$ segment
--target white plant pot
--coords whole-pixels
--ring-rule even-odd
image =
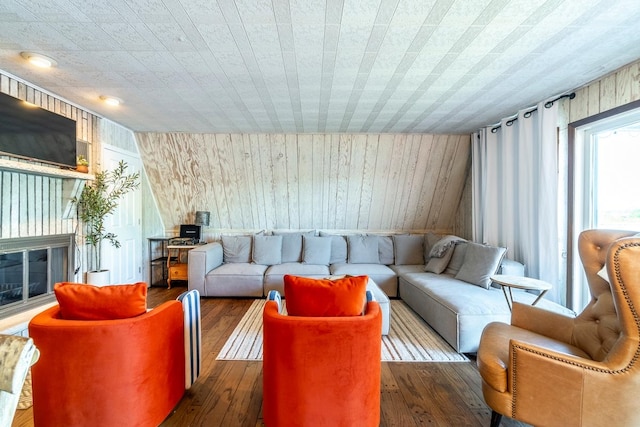
[[[91,271],[86,273],[86,283],[96,286],[104,286],[110,284],[110,270],[101,270],[99,271]]]

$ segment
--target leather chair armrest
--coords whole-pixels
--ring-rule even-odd
[[[540,308],[516,302],[514,302],[512,308],[511,325],[519,327],[553,339],[567,343],[570,343],[572,333],[574,326],[574,317],[571,317]]]

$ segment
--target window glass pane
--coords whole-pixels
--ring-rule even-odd
[[[58,247],[56,248],[52,248],[51,253],[52,253],[51,272],[51,281],[52,287],[55,283],[67,281],[69,276],[68,267],[68,247]]]
[[[19,301],[21,301],[23,296],[23,257],[22,252],[18,252],[14,253],[9,253],[0,255],[0,305],[4,305]]]
[[[640,187],[637,183],[638,169],[638,159],[640,159],[640,130],[623,128],[612,131],[599,132],[596,137],[596,148],[597,156],[596,169],[595,224],[595,228],[609,229],[640,230]]]
[[[29,297],[33,297],[39,295],[47,294],[47,269],[48,251],[45,249],[40,249],[38,250],[32,250],[28,252],[29,264],[29,278],[28,283]]]

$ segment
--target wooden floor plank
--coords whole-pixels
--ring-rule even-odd
[[[202,342],[203,356],[201,376],[185,395],[172,413],[163,423],[163,427],[203,426],[214,427],[233,427],[237,426],[264,427],[262,417],[262,363],[254,361],[219,361],[214,359],[252,302],[252,299],[230,298],[202,298]],[[464,363],[413,363],[383,362],[381,374],[381,427],[446,426],[489,426],[491,412],[482,400],[481,381],[474,360]],[[149,288],[148,307],[153,307],[176,297],[187,288],[179,285],[171,289],[161,288]],[[33,413],[31,409],[17,411],[12,427],[33,427]],[[502,427],[521,427],[526,425],[509,419],[503,419]]]
[[[393,369],[397,363],[382,363],[381,374],[381,425],[389,427],[407,427],[418,426],[415,421],[412,412],[406,407],[408,406]]]

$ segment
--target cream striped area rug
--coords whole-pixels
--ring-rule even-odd
[[[397,362],[465,362],[469,360],[466,356],[458,353],[442,338],[435,332],[414,312],[400,300],[391,300],[391,314],[389,335],[382,337],[382,361]],[[217,356],[215,360],[262,360],[262,313],[266,300],[262,299],[254,301]]]

